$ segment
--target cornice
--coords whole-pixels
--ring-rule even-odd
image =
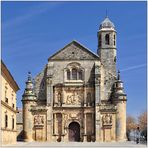
[[[10,110],[15,113],[17,113],[17,110],[16,110],[10,106],[5,102],[2,100],[1,99],[1,104]]]
[[[1,128],[1,130],[6,131],[17,132],[17,130],[6,128]]]
[[[1,73],[3,76],[14,89],[16,91],[18,91],[20,89],[16,81],[15,80],[6,66],[1,59]]]

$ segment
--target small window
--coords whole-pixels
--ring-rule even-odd
[[[7,92],[7,90],[5,90],[5,102],[8,103]]]
[[[114,46],[116,43],[116,39],[114,34]]]
[[[8,102],[8,98],[6,96],[5,101],[7,104]]]
[[[116,62],[116,55],[114,58],[114,62]]]
[[[67,70],[67,80],[70,80],[70,70]]]
[[[77,80],[77,69],[73,68],[75,69],[72,69],[72,78],[73,80]]]
[[[79,73],[79,80],[83,80],[83,75],[82,71],[83,70],[79,71],[78,75]]]
[[[8,126],[8,115],[6,113],[5,118],[5,128],[9,127]]]
[[[109,34],[106,34],[105,37],[105,44],[108,45],[109,45]]]
[[[15,106],[13,102],[12,105],[13,109]]]
[[[12,129],[14,129],[14,117],[12,117]]]

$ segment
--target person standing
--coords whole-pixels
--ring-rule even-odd
[[[136,143],[138,144],[140,141],[140,129],[141,128],[137,127],[136,134]]]

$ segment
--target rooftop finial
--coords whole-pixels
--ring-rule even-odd
[[[120,71],[118,69],[118,75],[117,79],[120,80]]]
[[[28,75],[28,81],[31,81],[31,72],[29,70]]]

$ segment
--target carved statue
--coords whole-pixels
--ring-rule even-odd
[[[68,104],[72,104],[72,96],[69,96],[68,94],[66,103]]]
[[[87,93],[87,99],[86,97],[87,101],[87,105],[88,103],[90,106],[91,100],[91,93],[89,93],[91,92]]]
[[[57,95],[57,103],[60,104],[61,104],[62,97],[60,91]]]
[[[55,103],[59,105],[62,103],[62,97],[61,92],[56,92],[55,97]]]

